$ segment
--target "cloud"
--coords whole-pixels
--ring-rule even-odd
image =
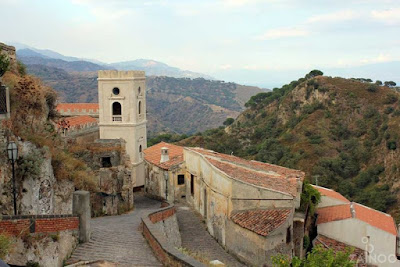
[[[341,10],[341,11],[330,13],[320,15],[316,15],[309,18],[308,18],[306,22],[311,24],[316,23],[325,23],[338,22],[351,20],[359,17],[359,14],[351,10]]]
[[[291,27],[287,28],[280,28],[268,30],[267,32],[261,35],[256,37],[255,39],[260,40],[270,40],[284,38],[297,37],[301,37],[306,36],[310,34],[308,30],[298,27]]]
[[[381,10],[375,10],[371,12],[371,17],[374,19],[382,22],[389,25],[395,25],[400,24],[400,8],[391,8],[393,9]]]
[[[361,62],[361,63],[365,64],[370,63],[377,63],[388,62],[393,60],[393,58],[390,54],[380,53],[378,56],[371,58],[362,59]]]
[[[223,64],[225,65],[221,65],[219,68],[223,70],[227,70],[232,68],[232,65],[228,64]]]

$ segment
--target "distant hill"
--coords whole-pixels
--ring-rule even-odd
[[[214,79],[210,76],[199,73],[188,71],[182,70],[178,68],[170,66],[164,63],[152,60],[146,59],[138,59],[131,61],[121,62],[109,64],[109,66],[113,67],[120,70],[133,70],[131,69],[140,70],[145,70],[146,74],[150,76],[154,75],[159,76],[166,76],[178,78],[199,78]]]
[[[54,51],[46,49],[39,49],[26,45],[18,43],[13,43],[17,50],[18,57],[26,64],[39,64],[63,69],[67,71],[95,71],[101,69],[135,70],[142,70],[146,71],[146,74],[150,76],[154,75],[157,76],[166,76],[178,78],[200,78],[213,79],[212,77],[207,75],[185,70],[170,66],[164,63],[149,59],[140,59],[129,61],[119,62],[108,64],[97,60],[89,59],[85,59],[74,57],[66,56]],[[66,63],[54,60],[62,60],[68,62]]]
[[[161,76],[147,76],[148,126],[150,136],[162,132],[170,132],[182,134],[191,134],[220,126],[229,117],[235,118],[244,108],[244,104],[251,96],[261,92],[260,88],[198,78],[194,79],[186,78],[177,78]],[[68,102],[97,102],[97,72],[71,72],[67,71],[72,63],[76,64],[78,62],[67,62],[59,60],[51,60],[43,59],[44,64],[31,64],[28,57],[20,57],[27,66],[28,73],[38,76],[48,85],[54,88],[60,95],[61,101]],[[42,59],[35,59],[35,62],[42,62]]]
[[[300,169],[306,172],[308,180],[336,190],[351,199],[376,209],[390,212],[400,222],[400,210],[399,205],[400,191],[400,94],[395,89],[349,79],[318,76],[307,80],[302,78],[271,92],[254,95],[247,104],[247,108],[229,127],[209,130],[200,135],[194,136],[181,142],[182,145],[199,146],[238,156]]]

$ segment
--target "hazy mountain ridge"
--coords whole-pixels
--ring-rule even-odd
[[[236,117],[244,108],[244,103],[253,95],[262,91],[258,88],[219,81],[212,81],[201,78],[192,79],[188,78],[177,78],[161,76],[147,76],[147,87],[148,91],[147,102],[150,135],[162,132],[170,132],[191,134],[219,126],[229,117]],[[97,72],[68,72],[71,62],[61,62],[60,68],[52,67],[62,60],[45,61],[45,63],[51,62],[50,66],[41,64],[42,58],[22,57],[22,61],[28,59],[33,61],[24,61],[27,66],[28,73],[38,76],[48,85],[53,87],[60,95],[62,102],[97,102]],[[34,64],[29,62],[40,62]]]

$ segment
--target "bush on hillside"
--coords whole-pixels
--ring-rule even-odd
[[[10,61],[7,55],[3,53],[2,52],[1,47],[0,49],[0,77],[2,77],[5,73],[5,72],[9,70],[10,65]]]

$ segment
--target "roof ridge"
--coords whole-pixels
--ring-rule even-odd
[[[390,214],[380,211],[376,209],[374,209],[370,207],[364,205],[356,202],[350,202],[355,204],[371,210],[378,212],[389,217],[393,218]]]

